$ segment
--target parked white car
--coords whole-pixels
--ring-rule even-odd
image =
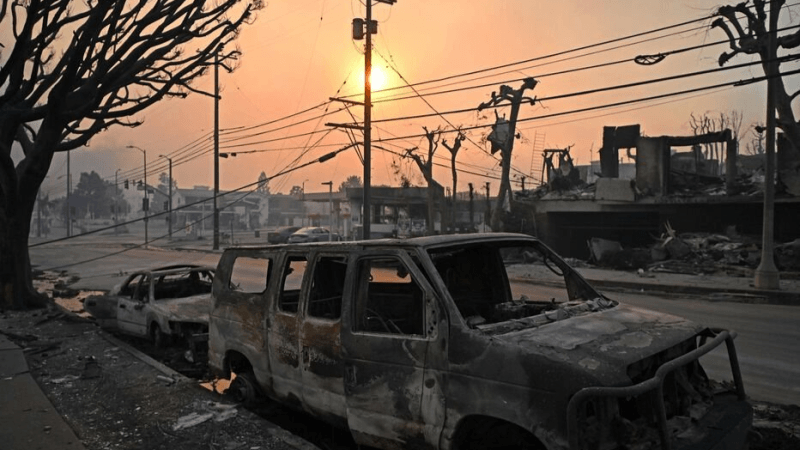
[[[185,342],[192,351],[198,342],[207,340],[211,288],[214,276],[214,268],[190,265],[181,265],[134,272],[106,295],[89,297],[84,302],[84,309],[93,316],[102,327],[116,330],[131,335],[151,339],[156,347],[163,347],[171,343]]]
[[[342,240],[338,234],[331,234],[328,229],[320,227],[303,227],[295,232],[288,238],[287,243],[294,243],[319,242],[338,241]]]

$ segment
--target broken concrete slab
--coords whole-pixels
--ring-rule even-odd
[[[615,178],[599,178],[595,183],[595,199],[598,200],[623,201],[632,202],[636,200],[635,192],[631,180]]]
[[[598,238],[591,238],[588,242],[588,244],[592,258],[596,261],[600,261],[608,255],[621,252],[623,249],[619,242]]]

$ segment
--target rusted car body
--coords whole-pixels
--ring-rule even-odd
[[[93,316],[101,327],[117,330],[127,334],[150,339],[159,347],[175,342],[186,343],[193,351],[197,342],[207,341],[210,296],[215,268],[191,265],[181,265],[134,272],[105,295],[88,297],[84,302],[84,309]]]
[[[537,239],[525,235],[494,233],[336,243],[229,248],[222,254],[214,281],[209,329],[209,367],[222,378],[235,374],[230,391],[246,403],[264,395],[350,430],[357,443],[382,448],[482,449],[498,447],[552,449],[674,448],[741,449],[752,419],[752,408],[746,403],[731,331],[713,330],[677,317],[626,306],[599,294],[576,272]],[[727,349],[733,381],[719,384],[707,378],[698,358],[715,348]],[[544,265],[552,277],[537,284],[522,283],[508,275],[526,264]]]

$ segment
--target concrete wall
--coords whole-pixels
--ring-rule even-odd
[[[663,138],[651,138],[643,137],[639,139],[636,152],[636,182],[638,189],[646,195],[662,196],[668,194],[668,183],[670,168],[670,155],[669,148]]]

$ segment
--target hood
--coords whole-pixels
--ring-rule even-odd
[[[507,345],[518,347],[526,353],[534,352],[578,368],[588,376],[606,385],[617,385],[627,381],[627,367],[631,364],[670,348],[698,334],[704,327],[680,317],[618,304],[614,307],[601,311],[572,317],[536,327],[493,336]]]
[[[174,299],[157,300],[151,306],[151,310],[171,321],[201,323],[208,324],[211,305],[211,294],[201,294],[196,296]]]

